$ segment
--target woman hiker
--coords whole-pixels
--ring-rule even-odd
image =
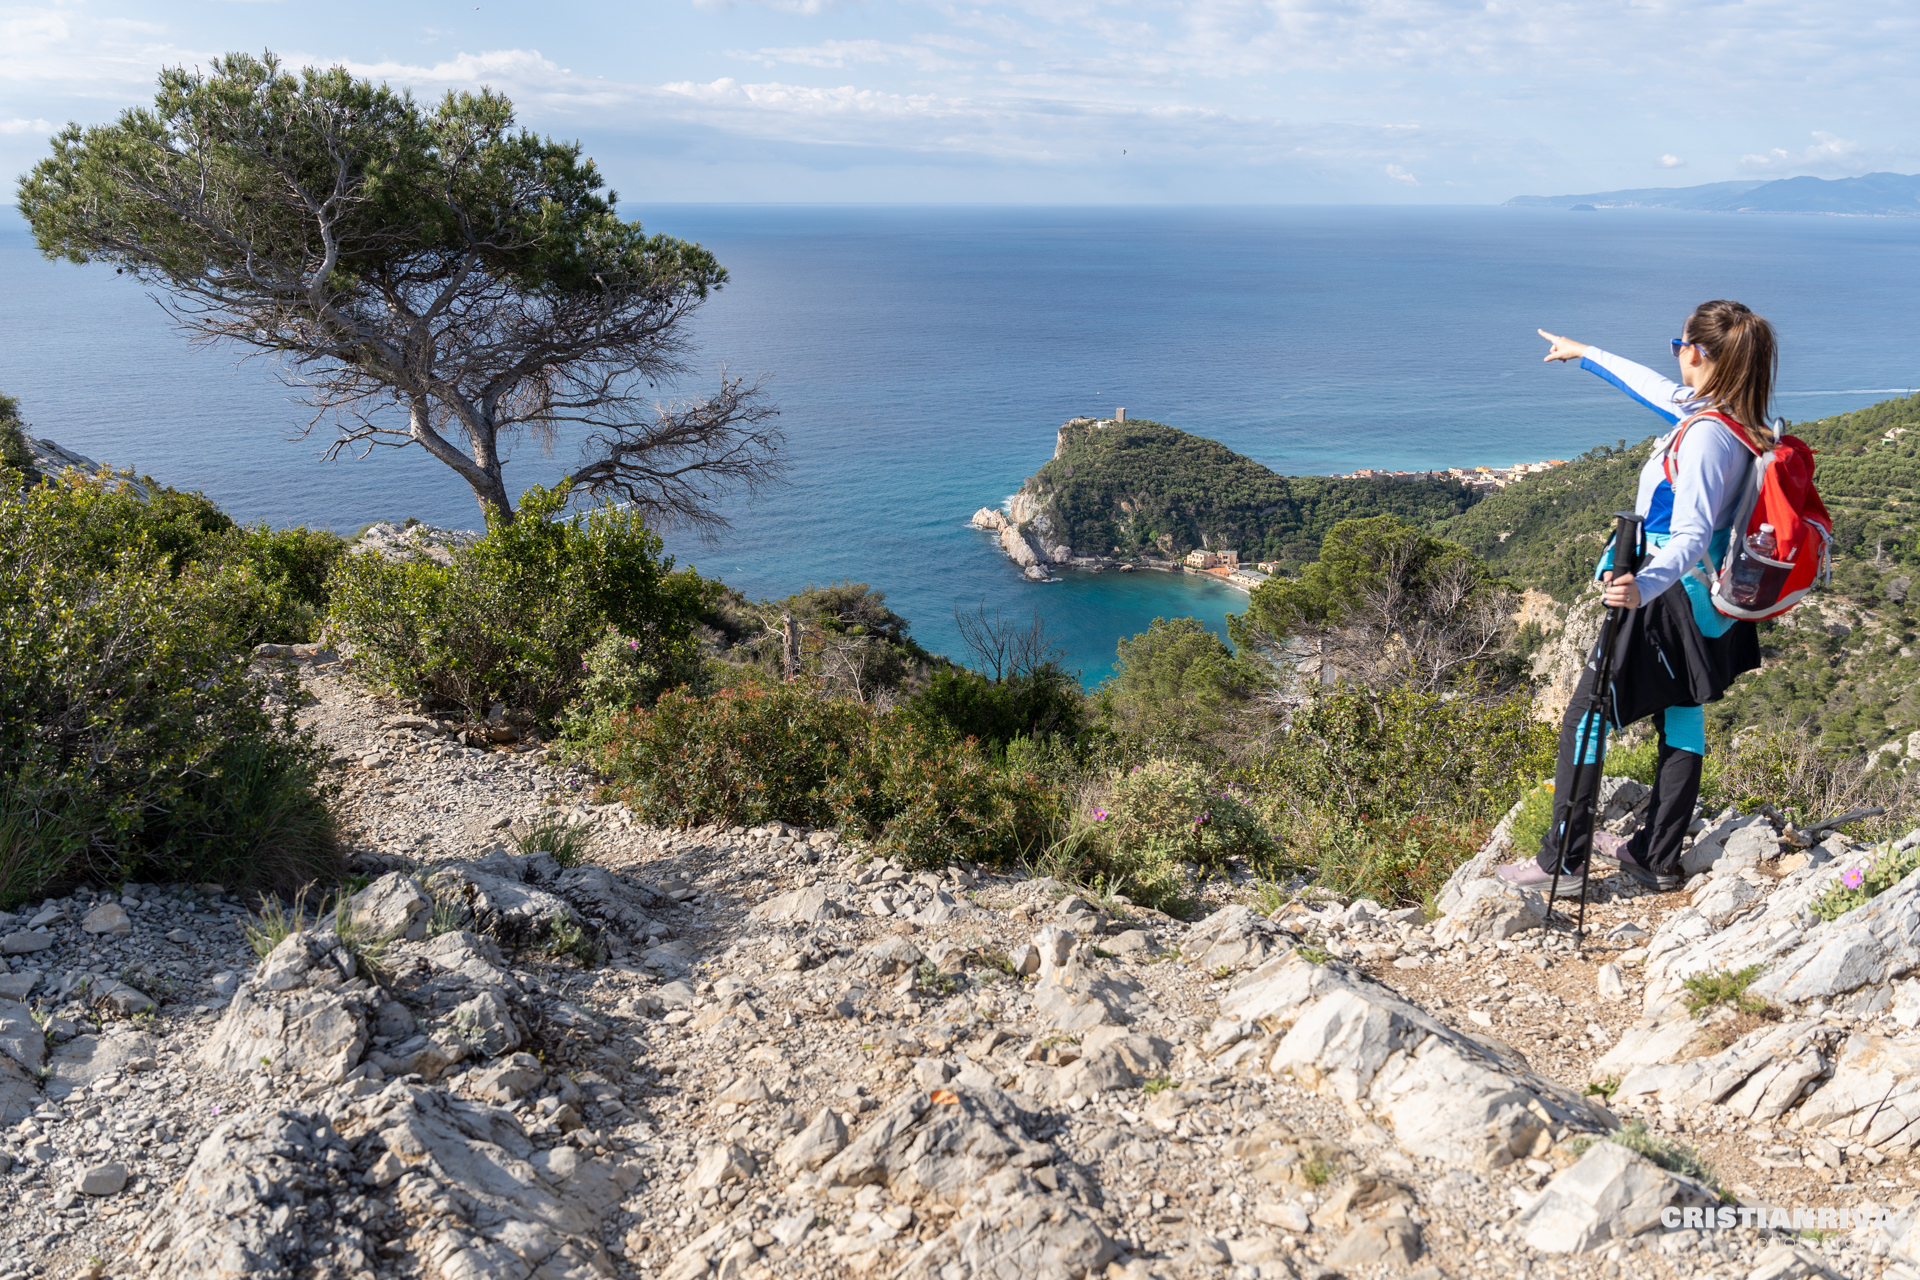
[[[1629,839],[1585,830],[1594,818],[1587,805],[1574,812],[1572,786],[1598,655],[1591,656],[1562,720],[1552,821],[1536,857],[1498,868],[1498,876],[1521,887],[1545,886],[1565,851],[1561,884],[1578,892],[1586,849],[1617,862],[1636,882],[1662,893],[1682,887],[1681,847],[1697,801],[1706,749],[1703,704],[1719,699],[1739,674],[1761,666],[1756,626],[1716,612],[1696,566],[1705,561],[1708,580],[1725,549],[1755,452],[1716,417],[1697,418],[1688,426],[1669,465],[1667,456],[1674,432],[1692,416],[1710,410],[1730,416],[1761,451],[1774,443],[1768,413],[1777,362],[1774,332],[1768,322],[1740,303],[1720,300],[1698,306],[1671,344],[1681,372],[1678,384],[1618,355],[1540,330],[1551,345],[1546,361],[1575,360],[1673,424],[1640,472],[1635,510],[1643,519],[1649,557],[1635,574],[1603,574],[1605,605],[1627,610],[1615,637],[1614,726],[1595,726],[1586,738],[1591,763],[1603,733],[1651,715],[1659,740],[1657,770],[1645,824]]]

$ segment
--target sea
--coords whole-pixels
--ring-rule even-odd
[[[1220,632],[1245,595],[1197,575],[1063,573],[1058,583],[1030,584],[967,519],[977,507],[998,505],[1051,456],[1058,425],[1076,415],[1110,416],[1118,407],[1215,439],[1285,474],[1516,464],[1647,437],[1659,421],[1589,374],[1542,362],[1544,327],[1665,369],[1683,318],[1702,299],[1735,297],[1771,318],[1782,336],[1779,411],[1797,421],[1860,407],[1920,385],[1913,312],[1920,295],[1920,220],[1460,207],[1108,208],[640,204],[623,209],[655,230],[705,243],[731,274],[693,321],[696,371],[668,394],[700,395],[726,372],[767,377],[786,437],[787,483],[722,506],[732,526],[710,543],[670,530],[672,554],[758,599],[848,579],[878,588],[928,648],[965,660],[954,613],[984,608],[1023,625],[1037,615],[1068,665],[1091,687],[1110,673],[1117,642],[1161,617],[1196,616]],[[141,286],[107,266],[44,261],[24,230],[0,230],[0,391],[17,397],[34,433],[101,461],[208,494],[239,520],[353,530],[381,518],[477,528],[471,491],[416,448],[322,461],[331,430],[296,402],[271,361],[191,344]],[[578,440],[561,439],[549,454],[531,439],[516,444],[507,476],[516,487],[554,480],[578,454]]]

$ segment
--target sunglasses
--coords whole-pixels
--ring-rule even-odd
[[[1673,354],[1677,357],[1682,348],[1692,346],[1697,348],[1698,344],[1681,338],[1671,339],[1671,345]]]

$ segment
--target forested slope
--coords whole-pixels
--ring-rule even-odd
[[[1316,558],[1322,537],[1339,521],[1391,513],[1424,525],[1468,509],[1477,495],[1452,480],[1393,481],[1284,476],[1211,440],[1147,419],[1103,426],[1081,419],[1062,428],[1058,453],[1022,489],[1050,511],[1054,527],[1082,555],[1156,554],[1175,558],[1199,547],[1236,549],[1244,560],[1305,564]]]

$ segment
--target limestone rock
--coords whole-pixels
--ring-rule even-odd
[[[1528,1245],[1544,1252],[1587,1252],[1613,1240],[1626,1239],[1659,1225],[1661,1211],[1670,1206],[1706,1205],[1714,1202],[1713,1192],[1695,1181],[1674,1175],[1615,1142],[1596,1141],[1578,1162],[1556,1175],[1537,1199],[1517,1217],[1514,1225]]]
[[[525,1034],[506,999],[498,988],[489,988],[455,1008],[452,1025],[460,1038],[470,1049],[484,1057],[495,1057],[518,1048],[525,1041]]]
[[[89,1167],[82,1171],[75,1183],[75,1189],[85,1195],[97,1197],[116,1195],[125,1187],[128,1180],[128,1171],[124,1163],[110,1162]]]
[[[1433,932],[1436,943],[1499,941],[1539,927],[1545,920],[1545,902],[1540,894],[1513,885],[1496,877],[1472,881],[1463,888],[1450,912],[1435,924]]]
[[[849,971],[864,976],[881,977],[915,971],[926,956],[906,938],[898,935],[888,935],[860,950],[849,963]]]
[[[412,878],[397,872],[390,872],[373,881],[349,900],[349,908],[356,923],[379,936],[397,940],[418,941],[425,937],[433,913],[433,901]]]
[[[1404,1216],[1394,1216],[1358,1223],[1327,1255],[1328,1265],[1336,1267],[1354,1267],[1380,1262],[1390,1262],[1403,1267],[1417,1259],[1423,1249],[1419,1225]]]
[[[322,1081],[338,1082],[358,1064],[369,1040],[367,1025],[374,997],[365,983],[342,988],[331,951],[314,958],[324,943],[297,932],[281,943],[268,957],[253,985],[241,988],[201,1050],[201,1062],[210,1069],[249,1074],[263,1069],[307,1075]]]
[[[35,931],[14,931],[0,938],[0,955],[8,956],[28,954],[51,948],[54,944],[54,939],[52,934],[43,930]]]
[[[494,1065],[470,1072],[466,1078],[466,1088],[482,1100],[509,1106],[533,1093],[547,1077],[537,1057],[526,1053],[516,1053]]]
[[[1291,956],[1272,962],[1237,982],[1220,1000],[1222,1015],[1288,1028],[1265,1066],[1275,1074],[1290,1074],[1308,1086],[1351,1105],[1367,1098],[1406,1151],[1431,1159],[1483,1169],[1501,1167],[1548,1144],[1556,1127],[1588,1131],[1614,1128],[1613,1116],[1593,1101],[1539,1075],[1490,1046],[1451,1027],[1365,976]]]
[[[0,1054],[0,1126],[12,1126],[30,1115],[40,1105],[41,1095],[32,1077],[8,1055]]]
[[[1005,528],[1007,524],[1005,515],[996,509],[984,507],[974,512],[970,522],[976,528],[997,532]]]
[[[51,1073],[45,1084],[46,1097],[62,1102],[77,1089],[118,1074],[142,1063],[152,1063],[159,1049],[159,1041],[149,1033],[117,1031],[105,1034],[80,1036],[54,1049],[46,1063]]]
[[[916,1088],[902,1094],[874,1114],[848,1146],[819,1169],[822,1185],[884,1183],[899,1202],[914,1202],[923,1196],[959,1206],[991,1174],[1008,1166],[1023,1167],[1050,1162],[1051,1150],[1025,1136],[1022,1114],[1008,1095],[997,1089],[947,1088],[931,1093]]]
[[[843,907],[819,888],[802,888],[765,901],[751,909],[747,915],[750,920],[769,923],[793,921],[816,922],[838,918],[845,913]]]
[[[157,1006],[154,1000],[144,993],[116,979],[105,979],[91,989],[92,1001],[96,1008],[104,1008],[121,1017],[125,1018],[154,1012]]]
[[[1690,906],[1714,928],[1723,928],[1733,919],[1766,896],[1766,890],[1759,884],[1740,875],[1716,875],[1709,883],[1696,893]]]
[[[1920,1046],[1897,1043],[1877,1035],[1857,1034],[1849,1037],[1835,1064],[1830,1079],[1808,1098],[1799,1111],[1796,1123],[1804,1130],[1824,1130],[1838,1141],[1862,1143],[1888,1154],[1909,1154],[1920,1142]]]
[[[961,1215],[943,1232],[911,1254],[896,1275],[901,1280],[1030,1280],[1034,1277],[1060,1277],[1077,1280],[1097,1272],[1119,1254],[1119,1248],[1086,1214],[1049,1197],[1035,1195],[1018,1198],[1010,1204]]]
[[[1710,870],[1727,850],[1728,843],[1738,832],[1751,832],[1740,848],[1757,856],[1759,848],[1749,842],[1762,833],[1770,840],[1774,834],[1771,825],[1763,815],[1730,817],[1702,833],[1682,854],[1682,871],[1688,877]]]
[[[1114,1026],[1098,1026],[1082,1037],[1081,1058],[1056,1074],[1054,1092],[1063,1099],[1077,1093],[1089,1096],[1114,1090],[1130,1090],[1138,1087],[1142,1080],[1165,1072],[1172,1058],[1172,1045],[1160,1038]]]
[[[81,930],[91,935],[125,936],[132,934],[132,923],[123,907],[116,903],[104,902],[91,909],[81,920]]]
[[[1179,944],[1181,957],[1197,968],[1210,972],[1219,968],[1250,969],[1265,963],[1275,955],[1291,949],[1295,941],[1291,934],[1247,906],[1236,904],[1216,911],[1189,928]]]
[[[1818,1000],[1840,1011],[1861,1014],[1877,1011],[1891,1002],[1890,980],[1920,967],[1920,870],[1830,923],[1818,920],[1810,907],[1853,862],[1845,857],[1825,865],[1810,865],[1783,878],[1763,897],[1721,930],[1696,908],[1671,915],[1648,944],[1646,1007],[1650,1012],[1674,996],[1687,976],[1759,966],[1762,971],[1748,992],[1792,1011]]]
[[[780,1146],[775,1153],[775,1162],[784,1168],[814,1170],[840,1153],[848,1144],[848,1132],[840,1117],[829,1108],[822,1107],[811,1123]]]
[[[1024,570],[1038,567],[1041,563],[1041,557],[1028,542],[1017,527],[1009,525],[1001,530],[1000,543],[1003,551],[1018,565]]]
[[[728,1143],[708,1149],[699,1159],[687,1180],[689,1190],[699,1191],[753,1178],[758,1166],[749,1152],[737,1143]]]
[[[25,1005],[15,1000],[0,1000],[0,1053],[30,1072],[40,1067],[45,1053],[45,1039],[41,1028]]]
[[[1067,1034],[1079,1033],[1104,1024],[1122,1024],[1131,1020],[1130,1003],[1140,988],[1132,979],[1097,972],[1075,956],[1064,965],[1048,973],[1043,962],[1042,977],[1033,988],[1034,1011],[1055,1031]]]
[[[1600,966],[1596,975],[1596,987],[1599,995],[1607,999],[1614,1000],[1625,999],[1628,994],[1622,970],[1617,962],[1609,962]]]

